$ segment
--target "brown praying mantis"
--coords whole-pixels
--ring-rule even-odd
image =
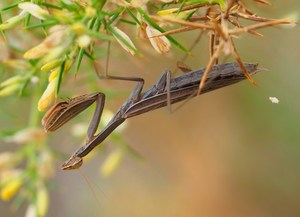
[[[188,99],[197,95],[199,84],[206,69],[202,68],[170,79],[170,71],[165,71],[157,82],[142,93],[144,82],[143,78],[128,78],[112,76],[108,78],[124,80],[132,80],[138,82],[130,96],[117,111],[111,120],[103,130],[99,134],[95,135],[103,111],[105,99],[105,95],[101,92],[79,96],[65,101],[60,102],[55,105],[47,112],[43,118],[42,123],[46,131],[53,131],[57,129],[95,102],[96,106],[92,120],[88,128],[87,133],[86,144],[78,149],[69,159],[62,164],[61,169],[66,170],[70,170],[79,168],[83,162],[82,158],[88,154],[103,141],[120,125],[128,118],[138,115]],[[211,70],[207,78],[207,82],[201,92],[204,93],[234,84],[247,78],[238,63],[224,63],[226,64],[215,65]],[[257,64],[251,64],[243,63],[252,76],[258,71]]]

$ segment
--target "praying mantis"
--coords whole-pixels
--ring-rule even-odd
[[[206,69],[201,69],[186,73],[171,79],[170,71],[165,71],[156,83],[143,92],[144,80],[141,78],[128,78],[113,76],[108,78],[135,81],[138,83],[130,96],[121,106],[107,125],[101,132],[95,135],[101,117],[105,102],[105,95],[101,92],[83,95],[64,101],[58,103],[51,108],[45,115],[42,120],[42,125],[46,131],[54,131],[70,120],[88,107],[96,101],[96,107],[91,121],[87,131],[86,144],[78,149],[70,158],[61,165],[61,170],[71,170],[79,168],[83,162],[83,157],[88,154],[103,141],[120,125],[127,119],[138,115],[188,99],[197,95],[200,82]],[[207,82],[201,91],[204,93],[234,84],[247,78],[238,63],[232,62],[213,66],[207,78]],[[252,75],[258,72],[257,64],[250,64],[244,63],[245,67]]]

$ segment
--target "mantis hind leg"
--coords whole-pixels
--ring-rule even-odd
[[[107,75],[107,71],[105,71],[105,75],[104,76],[100,74],[100,66],[98,62],[95,62],[94,65],[95,70],[98,77],[98,78],[103,79],[117,80],[128,81],[133,81],[138,83],[132,92],[128,100],[127,99],[128,104],[129,102],[131,103],[130,105],[138,101],[140,97],[140,94],[143,88],[144,84],[144,79],[139,77],[131,77],[115,76]]]
[[[171,113],[172,112],[171,105],[171,71],[169,70],[165,70],[162,74],[161,76],[152,88],[148,90],[143,94],[143,98],[147,98],[152,96],[166,92],[167,94],[167,103],[168,109]]]

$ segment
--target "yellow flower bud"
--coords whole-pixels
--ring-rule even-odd
[[[52,58],[48,58],[50,57],[44,59],[44,62],[48,62],[58,58],[65,50],[66,49],[58,44],[62,43],[65,39],[65,37],[67,30],[66,26],[58,25],[53,27],[49,30],[50,34],[50,35],[45,38],[43,42],[34,47],[29,50],[24,54],[24,58],[29,59],[35,59],[40,58],[46,55],[46,54]]]
[[[0,25],[0,31],[5,30],[11,28],[15,26],[21,21],[25,18],[28,13],[24,11],[23,11],[18,15],[13,17],[7,20]]]
[[[180,11],[182,12],[177,13],[179,9],[177,8],[171,8],[173,9],[169,9],[158,11],[157,13],[158,15],[163,16],[174,18],[182,20],[185,20],[189,15],[195,11],[194,9],[192,10]]]
[[[49,53],[48,51],[47,54],[43,59],[42,61],[44,62],[48,62],[58,58],[62,56],[61,55],[65,52],[65,47],[63,46],[58,46],[56,47],[55,47],[50,50],[49,49]]]
[[[74,62],[74,58],[70,59],[67,59],[65,63],[64,72],[67,72],[72,66]]]
[[[83,36],[78,37],[77,42],[79,47],[83,48],[87,48],[90,44],[91,43],[91,39],[90,36],[86,35],[81,35]]]
[[[14,179],[6,183],[1,190],[1,196],[2,200],[7,201],[11,199],[18,191],[20,188],[22,184],[21,179]]]
[[[61,21],[61,23],[69,23],[73,21],[73,15],[72,13],[65,10],[55,10],[51,12],[54,17]]]
[[[40,99],[38,103],[38,110],[41,111],[47,110],[49,108],[53,105],[56,99],[55,92],[56,87],[58,78],[57,77],[52,80],[51,81],[48,85],[46,89]]]
[[[122,159],[123,159],[124,155],[124,151],[121,149],[117,149],[112,152],[105,161],[100,169],[101,175],[104,175],[102,176],[106,177],[112,174],[117,168],[120,164]]]
[[[58,75],[61,69],[60,65],[59,67],[56,68],[52,70],[49,76],[48,80],[49,84],[53,79],[57,78]],[[74,59],[70,60],[71,59],[67,59],[64,66],[64,73],[68,71],[72,66],[74,62]]]
[[[42,43],[43,44],[40,44],[32,48],[26,52],[25,53],[23,56],[25,59],[35,59],[40,58],[45,55],[49,52],[49,48]]]
[[[94,8],[90,7],[86,7],[85,11],[87,16],[90,18],[91,18],[96,15],[96,10]]]
[[[48,210],[49,201],[49,197],[47,189],[42,185],[38,187],[38,189],[36,201],[37,216],[40,217],[44,217],[46,214]]]
[[[0,90],[0,96],[7,96],[12,94],[19,90],[20,86],[20,84],[12,84],[12,85],[4,87],[4,88]]]
[[[178,11],[178,8],[171,8],[169,9],[161,10],[157,12],[158,13],[156,14],[161,16],[170,14],[175,13]]]
[[[43,71],[48,71],[52,70],[57,67],[61,65],[63,61],[62,59],[55,59],[51,61],[50,61],[42,66],[41,69]]]
[[[21,76],[17,75],[12,77],[11,77],[4,81],[0,83],[0,88],[1,88],[15,84],[20,83],[23,79]]]
[[[77,35],[81,35],[86,33],[86,28],[83,24],[78,22],[79,23],[74,23],[71,27],[72,31],[76,33]]]
[[[51,72],[48,78],[48,82],[50,83],[53,79],[57,78],[58,74],[60,70],[60,67],[59,67],[55,69],[51,71]]]

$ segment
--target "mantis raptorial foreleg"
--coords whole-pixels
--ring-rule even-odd
[[[88,94],[83,95],[60,102],[53,106],[44,116],[42,120],[42,124],[46,132],[47,131],[54,131],[59,128],[73,118],[86,109],[92,104],[96,101],[96,108],[91,122],[88,129],[87,134],[87,142],[92,139],[98,127],[104,106],[105,102],[105,95],[99,91],[98,93]],[[138,83],[132,92],[131,95],[123,106],[124,110],[134,103],[140,100],[140,94],[142,90],[144,85],[144,81],[142,78],[134,77],[107,76],[107,79],[135,81]],[[166,71],[157,82],[154,88],[143,96],[145,97],[156,94],[164,92],[166,89],[167,84],[170,83],[170,72]],[[168,93],[170,87],[167,87]]]
[[[98,93],[88,94],[83,95],[63,101],[58,103],[51,108],[44,116],[42,120],[42,124],[46,132],[50,131],[54,131],[59,128],[73,118],[86,109],[92,104],[96,101],[96,108],[91,122],[88,129],[87,134],[87,142],[92,139],[98,127],[100,119],[103,109],[105,101],[105,95],[99,92]]]

